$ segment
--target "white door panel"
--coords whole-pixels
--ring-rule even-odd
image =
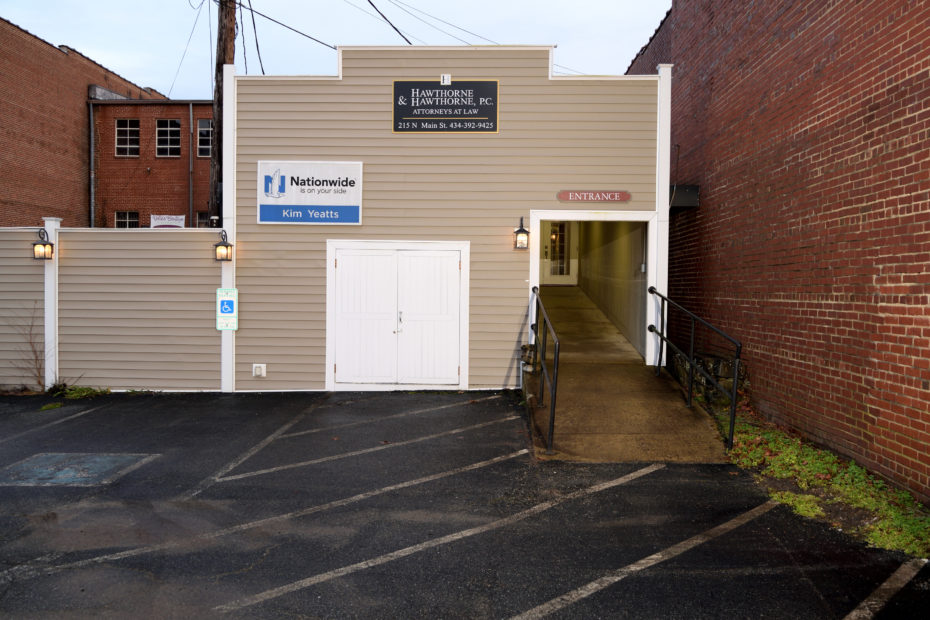
[[[459,336],[459,251],[400,251],[398,258],[398,312],[399,316],[398,353],[398,382],[414,384],[458,384]]]
[[[339,281],[336,292],[336,316],[337,344],[335,358],[337,383],[395,383],[397,379],[396,368],[397,345],[396,330],[397,287],[396,283],[397,257],[394,251],[368,250],[341,250],[337,255],[337,272]]]

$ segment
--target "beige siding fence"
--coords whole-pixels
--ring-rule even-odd
[[[212,259],[213,244],[218,240],[215,230],[143,230],[61,229],[55,247],[58,264],[58,363],[57,382],[121,390],[220,390],[220,336],[215,323],[215,299],[220,280],[220,265]],[[45,353],[44,262],[31,258],[31,242],[37,239],[36,229],[8,229],[0,232],[0,385],[40,387]]]
[[[219,390],[220,337],[215,325],[215,298],[220,279],[220,266],[212,258],[213,243],[218,239],[215,231],[119,230],[64,230],[60,233],[59,302],[59,377],[67,383],[123,389]]]
[[[24,229],[0,229],[0,389],[41,388],[43,381],[45,344],[44,339],[44,264],[32,258],[32,243],[38,240],[36,228]]]

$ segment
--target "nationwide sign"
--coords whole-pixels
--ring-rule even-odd
[[[557,195],[558,200],[564,202],[607,202],[622,203],[631,201],[631,193],[621,190],[562,190]]]
[[[393,133],[498,133],[498,80],[480,81],[456,81],[444,86],[438,81],[394,81],[394,98]]]
[[[304,161],[258,161],[257,218],[259,224],[348,225],[361,225],[362,173],[362,162]]]

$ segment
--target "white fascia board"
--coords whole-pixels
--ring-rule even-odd
[[[221,288],[236,288],[236,266],[238,254],[236,228],[236,162],[237,82],[234,65],[226,64],[223,71],[223,146],[222,150],[223,162],[222,174],[223,192],[222,198],[223,212],[223,228],[226,232],[228,242],[234,246],[232,261],[221,263]],[[222,392],[235,392],[235,330],[222,330],[221,334],[220,363],[220,388]]]

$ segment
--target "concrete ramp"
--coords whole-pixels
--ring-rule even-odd
[[[553,455],[545,455],[545,442],[549,421],[548,394],[544,398],[544,406],[532,408],[538,457],[597,462],[630,462],[653,461],[688,463],[727,463],[723,441],[712,420],[700,409],[688,409],[677,385],[663,373],[658,377],[621,333],[578,287],[542,287],[542,298],[561,342],[561,347]],[[537,376],[525,375],[529,394],[538,393]]]

